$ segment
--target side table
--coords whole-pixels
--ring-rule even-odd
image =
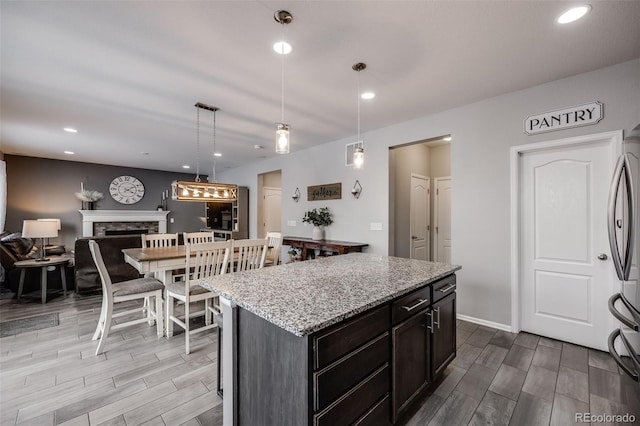
[[[17,298],[20,299],[23,289],[26,268],[41,268],[41,284],[42,304],[46,304],[47,290],[47,270],[49,266],[58,267],[61,273],[61,279],[64,295],[66,296],[67,291],[65,270],[64,266],[71,260],[67,257],[57,256],[50,256],[50,259],[44,261],[28,260],[19,261],[14,264],[16,268],[21,268]]]

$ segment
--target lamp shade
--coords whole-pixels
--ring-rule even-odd
[[[39,219],[36,220],[40,221],[47,221],[54,222],[56,223],[57,229],[59,232],[61,229],[61,223],[60,219],[56,218],[43,218]]]
[[[28,220],[23,221],[22,237],[27,238],[48,238],[57,237],[58,235],[57,223],[52,221]]]

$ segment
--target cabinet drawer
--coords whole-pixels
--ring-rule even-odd
[[[436,302],[441,299],[455,292],[456,290],[456,275],[451,275],[432,284],[433,293],[432,298],[433,302]]]
[[[375,337],[388,330],[389,326],[389,306],[385,305],[376,309],[371,312],[346,322],[346,323],[331,329],[313,338],[314,354],[314,370],[321,369]]]
[[[390,425],[390,399],[388,394],[382,400],[378,402],[375,406],[354,424],[354,426],[386,426]]]
[[[365,416],[370,409],[384,396],[389,393],[390,388],[389,373],[389,364],[387,363],[372,374],[368,378],[347,394],[326,409],[320,413],[315,415],[313,422],[314,426],[331,426],[350,425]]]
[[[390,341],[389,333],[386,333],[369,343],[344,357],[335,363],[330,365],[321,371],[314,374],[314,387],[315,411],[320,411],[351,388],[353,387],[386,362],[388,362],[390,357],[389,353]]]
[[[408,318],[423,309],[429,306],[431,302],[431,290],[430,286],[426,286],[406,295],[393,302],[392,307],[392,321],[394,325]]]

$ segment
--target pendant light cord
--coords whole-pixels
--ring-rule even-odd
[[[196,104],[197,112],[197,147],[196,168],[196,175],[195,182],[200,182],[201,180],[199,174],[199,159],[200,137],[200,109]]]
[[[285,98],[285,72],[284,68],[285,52],[284,54],[285,48],[284,44],[285,36],[285,23],[283,22],[281,23],[282,29],[281,54],[282,58],[281,59],[281,116],[281,121],[284,125]]]
[[[215,183],[217,182],[216,177],[216,125],[216,110],[214,110],[213,113],[213,158],[212,179],[211,183]]]
[[[357,82],[357,122],[358,126],[357,131],[357,142],[360,142],[360,90],[360,71],[358,71]]]

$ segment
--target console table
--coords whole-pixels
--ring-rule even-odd
[[[302,249],[302,259],[305,260],[309,257],[315,258],[314,250],[319,250],[322,252],[331,252],[341,254],[356,252],[362,252],[363,248],[369,245],[365,243],[350,242],[331,240],[315,240],[308,238],[285,236],[283,239],[283,244]]]

